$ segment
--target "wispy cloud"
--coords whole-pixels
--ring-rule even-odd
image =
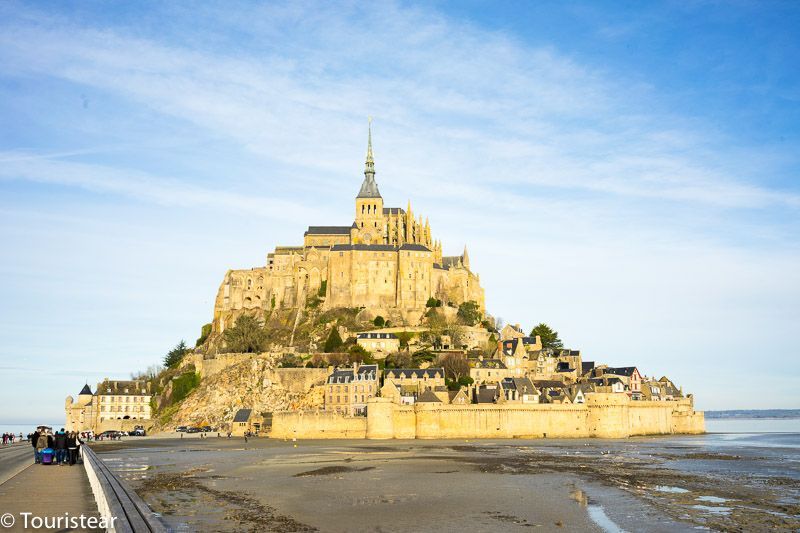
[[[507,37],[447,21],[418,10],[407,11],[385,3],[380,25],[371,25],[377,11],[321,8],[326,24],[322,31],[311,31],[314,19],[304,19],[306,12],[268,11],[255,21],[230,20],[229,31],[253,32],[252,25],[286,47],[257,55],[242,50],[206,51],[135,37],[128,32],[76,27],[57,19],[4,27],[0,59],[8,70],[49,75],[115,93],[229,139],[262,158],[336,175],[353,166],[354,147],[362,145],[365,114],[378,114],[383,168],[392,168],[414,187],[436,178],[478,187],[486,195],[503,186],[535,185],[735,208],[761,208],[773,205],[799,207],[800,197],[793,191],[777,191],[763,186],[746,166],[733,163],[723,167],[704,156],[720,140],[718,132],[652,106],[653,94],[580,65],[551,48],[527,48]],[[301,57],[286,57],[286,50],[295,46]]]

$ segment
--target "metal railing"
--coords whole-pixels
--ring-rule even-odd
[[[111,525],[107,530],[122,533],[165,533],[169,530],[159,518],[140,497],[121,480],[96,454],[87,444],[81,446],[84,460],[84,464],[101,516],[108,518]]]

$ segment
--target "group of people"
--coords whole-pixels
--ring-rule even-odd
[[[12,444],[16,441],[22,441],[23,437],[21,432],[18,437],[12,433],[2,433],[2,445],[8,445]]]
[[[72,466],[78,462],[80,458],[80,448],[83,442],[81,435],[75,432],[66,432],[63,427],[58,431],[54,433],[45,428],[40,428],[30,435],[30,441],[34,449],[34,458],[36,464],[49,464],[68,465]]]

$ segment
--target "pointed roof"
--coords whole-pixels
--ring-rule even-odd
[[[441,401],[431,390],[427,390],[418,397],[417,402],[420,403],[441,403]]]
[[[93,394],[88,384],[85,384],[81,391],[80,390],[79,396],[82,395],[93,395]]]
[[[365,173],[365,178],[358,193],[357,198],[380,198],[381,196],[374,178],[375,174],[373,153],[372,149],[371,132],[371,116],[369,122],[368,144],[364,175]]]

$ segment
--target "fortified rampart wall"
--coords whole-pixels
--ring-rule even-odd
[[[384,398],[375,398],[369,401],[366,417],[344,417],[327,412],[307,413],[274,413],[272,436],[279,438],[367,438],[371,439],[500,438],[621,438],[638,435],[681,434],[696,434],[705,432],[703,412],[694,412],[689,399],[665,402],[631,401],[626,395],[592,393],[587,395],[587,403],[568,405],[551,404],[447,405],[422,403],[411,406],[397,405]]]

